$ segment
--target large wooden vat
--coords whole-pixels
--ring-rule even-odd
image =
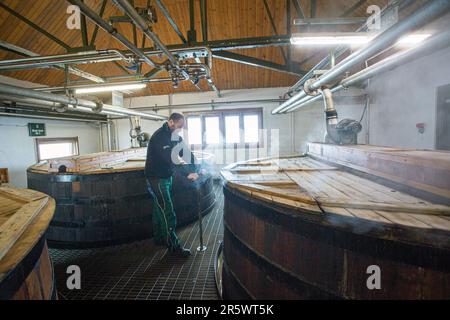
[[[56,286],[54,280],[53,268],[44,235],[55,210],[55,201],[46,195],[35,191],[23,189],[16,189],[5,187],[0,187],[0,300],[10,299],[19,300],[57,299]]]
[[[450,206],[443,196],[450,190],[442,190],[428,178],[425,188],[404,188],[394,179],[386,186],[387,179],[328,162],[319,161],[311,155],[279,159],[264,159],[231,165],[221,172],[225,180],[223,293],[225,298],[234,299],[450,299]],[[450,153],[439,153],[439,170],[450,170]],[[387,157],[395,150],[377,150]],[[433,188],[437,188],[441,191],[432,195]],[[435,170],[428,164],[428,172]],[[373,151],[369,146],[365,146],[368,152]],[[430,151],[429,158],[436,156]],[[406,194],[409,189],[414,195]],[[409,165],[404,161],[403,166]]]
[[[58,159],[52,162],[32,166],[27,170],[28,184],[29,189],[38,190],[52,196],[56,201],[56,211],[47,233],[47,238],[50,246],[70,248],[93,247],[122,243],[152,237],[152,201],[148,192],[144,174],[145,154],[145,148],[116,152],[95,154],[67,159]],[[207,174],[201,176],[198,182],[194,184],[187,179],[187,168],[183,166],[178,166],[174,177],[173,192],[175,210],[177,214],[177,224],[181,226],[192,222],[197,218],[199,209],[204,214],[208,213],[215,201],[211,175]],[[59,172],[62,165],[67,172]]]

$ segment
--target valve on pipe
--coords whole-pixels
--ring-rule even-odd
[[[142,131],[140,122],[141,118],[138,116],[132,116],[134,117],[130,117],[130,124],[131,128],[129,132],[129,133],[131,140],[131,148],[147,147],[150,139],[150,135],[147,133]]]

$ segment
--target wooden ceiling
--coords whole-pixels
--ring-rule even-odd
[[[248,38],[275,35],[262,0],[207,0],[208,40],[220,40],[240,38]],[[64,0],[0,0],[3,4],[29,20],[73,48],[82,46],[81,30],[68,30],[65,22],[69,16],[66,12],[69,3]],[[219,90],[234,89],[290,86],[298,80],[297,76],[219,59],[215,58],[213,62],[212,77]],[[46,55],[66,53],[66,49],[34,29],[0,6],[0,39],[34,52],[40,55]],[[25,71],[1,72],[1,74],[19,79],[51,86],[61,86],[64,82],[63,71],[52,69],[34,69]],[[360,1],[356,0],[317,0],[316,17],[339,17]],[[189,28],[189,0],[161,0],[185,36]],[[281,0],[267,0],[278,34],[286,34],[287,28],[286,3],[291,5],[292,20],[299,17],[291,1]],[[233,52],[281,64],[285,63],[279,46],[259,48],[234,50]],[[301,69],[308,70],[328,53],[319,49],[301,49],[292,47],[292,62],[297,64],[313,56],[301,65]],[[147,88],[134,92],[135,96],[164,94],[197,90],[191,83],[183,82],[178,89],[173,89],[171,83],[151,83]],[[155,3],[158,19],[153,29],[165,45],[182,43]],[[124,75],[125,71],[112,62],[76,66],[81,69],[101,77]],[[109,34],[100,29],[95,42],[96,49],[126,49]],[[202,41],[200,14],[200,0],[194,0],[197,37],[198,42]],[[124,15],[113,5],[112,0],[108,0],[103,17],[106,21],[111,16]],[[132,41],[133,37],[132,28],[129,23],[114,24],[119,32]],[[311,14],[311,0],[300,0],[300,5],[308,18]],[[86,4],[98,13],[102,4],[102,0],[85,0]],[[352,12],[351,16],[366,17],[367,2]],[[0,50],[0,60],[22,58],[16,54]],[[87,19],[88,37],[92,37],[95,25]],[[383,8],[388,0],[371,0],[370,5],[376,4]],[[145,7],[148,0],[135,0],[135,7]],[[138,31],[139,47],[142,47],[142,33]],[[209,90],[203,80],[200,86],[205,90]],[[153,45],[148,39],[145,48]],[[145,66],[143,72],[150,71],[150,67]],[[296,32],[296,27],[292,27],[292,32]],[[160,77],[168,75],[161,72]]]

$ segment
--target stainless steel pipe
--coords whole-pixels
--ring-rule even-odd
[[[450,10],[450,0],[435,0],[429,1],[410,16],[404,20],[399,22],[379,35],[366,46],[352,54],[309,85],[307,90],[314,91],[320,89],[322,86],[331,84],[350,69],[366,60],[372,56],[392,45],[402,36],[411,31],[422,26],[436,18],[445,14]],[[289,109],[292,111],[292,106],[300,103],[307,95],[304,90],[290,99],[280,106],[272,110],[272,114],[281,113]]]
[[[44,92],[40,92],[33,90],[5,84],[0,84],[0,94],[31,98],[46,101],[50,101],[64,105],[69,105],[75,107],[79,106],[93,110],[93,113],[95,110],[115,113],[130,116],[140,116],[145,119],[156,120],[166,120],[167,117],[154,114],[138,112],[126,108],[104,104],[96,103],[92,101],[48,93]]]
[[[111,34],[114,38],[120,42],[129,49],[137,56],[152,67],[160,68],[163,67],[149,59],[145,54],[126,38],[122,35],[114,28],[100,17],[97,13],[87,6],[83,1],[79,0],[68,0],[70,3],[79,7],[81,12],[96,24],[107,32]]]
[[[450,31],[446,30],[426,40],[419,46],[393,55],[341,81],[340,84],[332,89],[332,93],[334,93],[367,80],[375,76],[392,70],[395,68],[400,66],[406,62],[410,62],[427,55],[432,54],[440,50],[450,47]],[[301,100],[296,104],[288,108],[285,112],[290,112],[307,105],[313,102],[318,101],[320,96],[313,97],[309,96]]]

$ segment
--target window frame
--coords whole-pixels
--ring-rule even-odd
[[[71,156],[78,156],[80,155],[79,148],[79,138],[77,137],[61,137],[57,138],[35,138],[35,142],[37,161],[40,162],[45,160],[58,159],[58,158],[45,159],[41,158],[40,150],[39,146],[42,144],[46,144],[47,142],[60,143],[65,143],[69,142],[75,144],[76,153]],[[58,157],[63,158],[68,157],[66,156],[64,157]]]
[[[263,108],[243,108],[199,111],[185,112],[183,113],[186,119],[193,117],[201,117],[202,143],[200,144],[192,144],[187,140],[187,144],[192,148],[199,148],[204,149],[210,146],[215,146],[227,149],[232,148],[236,149],[239,148],[262,148],[264,144],[262,132],[263,128]],[[259,141],[255,143],[245,143],[244,120],[244,115],[258,115],[259,137]],[[205,117],[213,117],[218,115],[219,119],[219,127],[221,140],[219,144],[206,144],[205,137],[205,132],[206,128],[205,121]],[[226,137],[225,118],[227,116],[239,116],[240,143],[228,143],[225,141]],[[188,120],[184,129],[189,130],[188,125]],[[189,135],[185,134],[183,135],[186,137]]]

